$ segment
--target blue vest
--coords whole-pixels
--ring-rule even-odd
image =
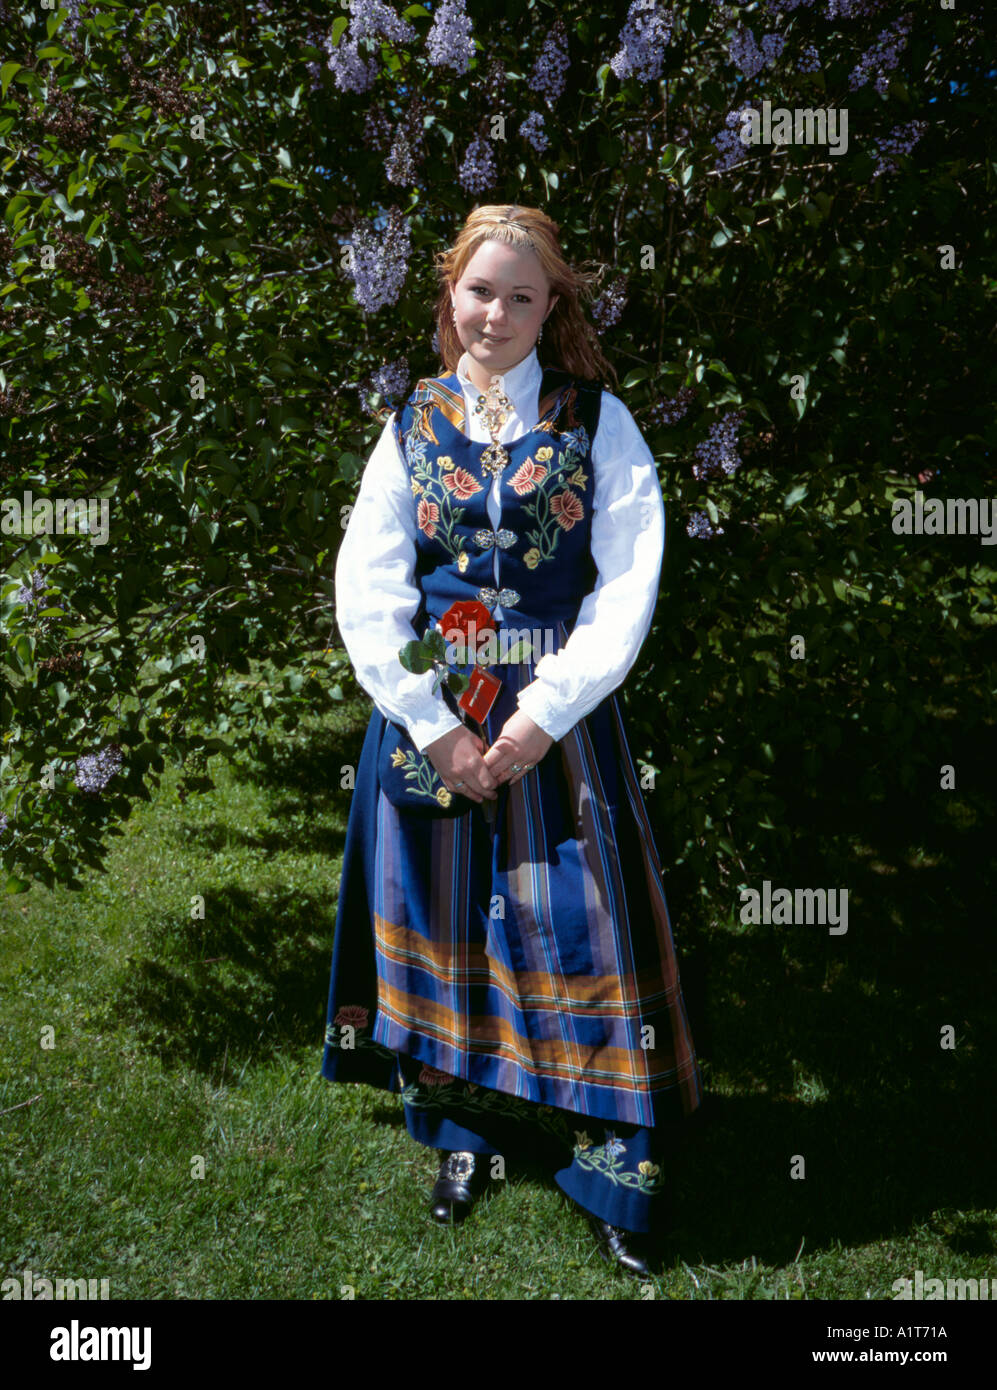
[[[583,598],[596,586],[597,570],[590,551],[594,486],[591,448],[599,422],[602,388],[584,383],[559,370],[548,368],[542,374],[538,421],[524,437],[504,445],[510,457],[502,473],[500,531],[494,530],[486,508],[493,477],[480,463],[488,444],[470,440],[464,432],[465,398],[456,374],[420,381],[394,421],[397,440],[411,480],[417,527],[416,581],[424,600],[413,624],[421,636],[425,618],[439,619],[455,600],[478,600],[491,610],[500,605],[504,617],[496,627],[532,627],[537,624],[573,623]],[[498,581],[494,580],[493,546],[499,550]]]
[[[584,598],[594,589],[599,574],[591,553],[591,526],[595,485],[591,451],[599,422],[602,388],[548,367],[542,373],[538,423],[523,437],[503,445],[510,457],[502,472],[500,530],[494,529],[486,506],[494,481],[480,461],[489,443],[470,440],[465,433],[465,398],[456,373],[420,380],[394,421],[396,438],[410,478],[416,525],[416,582],[423,599],[411,623],[420,638],[457,601],[478,600],[492,612],[501,606],[502,617],[494,620],[498,635],[505,629],[550,629],[562,620],[570,632]],[[416,750],[403,727],[389,722],[379,747],[378,768],[382,788],[394,804],[430,815],[462,815],[471,803],[465,798],[448,793],[428,759]],[[451,711],[458,713],[452,693],[444,686],[441,693]],[[499,554],[497,582],[493,556]]]

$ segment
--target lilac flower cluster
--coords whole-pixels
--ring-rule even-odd
[[[402,357],[384,365],[371,375],[371,389],[381,395],[384,400],[389,402],[402,399],[406,393],[410,378],[410,373],[406,359]]]
[[[888,135],[874,143],[874,153],[877,158],[877,164],[870,178],[875,178],[885,173],[895,172],[898,167],[896,159],[909,153],[921,138],[927,128],[927,122],[920,120],[913,120],[904,125],[895,127]]]
[[[699,462],[692,467],[693,476],[700,481],[714,477],[731,476],[742,463],[738,453],[738,433],[745,414],[743,410],[727,412],[722,419],[711,426],[707,439],[697,446],[695,452]]]
[[[6,813],[0,812],[0,834],[4,833],[7,830],[9,822]]]
[[[693,387],[682,387],[672,399],[656,403],[649,411],[649,417],[654,424],[675,424],[684,417],[695,400],[697,395],[697,390]]]
[[[464,160],[459,169],[459,180],[465,191],[474,194],[482,193],[494,185],[497,172],[495,158],[489,142],[477,136],[468,146]]]
[[[763,36],[760,49],[751,30],[739,24],[728,47],[728,56],[749,79],[754,77],[766,66],[771,66],[781,53],[785,43],[785,37],[774,33]]]
[[[410,225],[397,208],[392,208],[383,236],[379,238],[373,228],[365,224],[358,225],[354,230],[351,239],[350,273],[354,277],[356,301],[366,313],[370,313],[382,307],[396,302],[407,273],[411,244]]]
[[[96,755],[82,755],[77,762],[77,773],[74,784],[81,790],[90,795],[97,795],[105,788],[113,776],[120,770],[122,763],[121,747],[113,742]]]
[[[47,585],[47,579],[43,571],[35,571],[30,575],[28,586],[22,586],[14,595],[15,602],[30,606],[39,605],[43,602],[41,596]]]
[[[475,52],[471,21],[466,13],[464,0],[445,0],[436,13],[432,27],[427,37],[428,60],[432,66],[445,66],[453,69],[461,76],[468,71],[469,62]]]
[[[534,65],[529,82],[530,88],[544,96],[549,108],[553,108],[554,103],[564,90],[566,71],[570,65],[567,43],[567,33],[562,19],[558,17],[545,38],[541,52]]]
[[[519,128],[519,134],[529,142],[538,153],[542,153],[549,146],[549,141],[544,131],[544,116],[538,112],[532,112],[522,123]]]
[[[81,21],[82,0],[60,0],[60,5],[55,8],[65,7],[68,13],[65,23],[65,29],[68,34],[75,35]]]
[[[363,59],[359,52],[358,42],[347,34],[342,35],[338,46],[334,46],[329,35],[324,36],[323,45],[327,54],[327,67],[332,71],[337,88],[343,92],[362,93],[368,90],[376,80],[378,69],[374,59]]]
[[[627,277],[621,274],[617,276],[602,294],[593,303],[591,312],[598,333],[602,333],[619,321],[627,301],[626,289],[627,285]]]
[[[826,0],[824,14],[826,19],[867,17],[873,15],[883,8],[888,0]]]
[[[416,32],[412,25],[398,16],[381,0],[350,0],[350,22],[338,45],[333,45],[330,33],[322,41],[327,54],[327,66],[333,73],[336,85],[341,91],[361,93],[369,89],[377,77],[378,67],[374,58],[363,59],[358,48],[361,39],[375,44],[378,40],[410,41],[416,37]]]
[[[803,52],[797,62],[797,71],[803,73],[814,72],[820,70],[822,66],[818,53],[814,44],[808,42],[804,47]]]
[[[365,148],[372,149],[378,152],[383,152],[392,144],[393,134],[393,124],[387,113],[381,106],[370,106],[366,112],[362,140]]]
[[[622,80],[632,75],[644,84],[661,78],[665,56],[664,50],[671,41],[675,18],[671,11],[660,11],[656,0],[632,0],[625,23],[620,35],[621,48],[610,61],[610,66],[616,77]]]
[[[711,539],[724,532],[724,528],[720,526],[714,528],[707,514],[701,511],[694,511],[686,528],[687,535],[695,539]]]
[[[351,17],[348,33],[355,42],[361,39],[376,41],[380,39],[405,42],[410,41],[416,37],[416,31],[412,25],[400,17],[382,0],[350,0],[349,6]]]
[[[725,172],[746,158],[749,147],[742,142],[739,131],[743,128],[745,113],[752,108],[745,107],[730,111],[725,119],[725,129],[715,135],[712,142],[720,152],[715,164],[716,171]]]
[[[396,185],[412,185],[416,180],[416,169],[418,145],[413,138],[414,132],[406,127],[404,123],[400,123],[394,134],[393,143],[384,166],[386,178]]]
[[[896,68],[909,37],[913,21],[909,14],[903,14],[878,35],[877,42],[860,60],[849,75],[849,89],[854,91],[866,85],[875,72],[875,89],[878,94],[885,95],[889,84],[889,73]]]

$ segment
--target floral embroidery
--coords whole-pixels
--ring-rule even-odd
[[[575,430],[562,434],[560,438],[561,448],[556,466],[548,468],[529,460],[523,464],[511,481],[516,491],[522,495],[536,491],[536,500],[524,505],[523,511],[535,519],[536,529],[529,531],[526,538],[533,544],[522,559],[530,570],[555,557],[560,533],[571,529],[585,517],[584,500],[571,491],[572,487],[584,492],[588,478],[576,457],[588,449],[588,437],[583,425]],[[536,460],[546,463],[553,459],[554,449],[546,444],[535,451]],[[567,469],[574,470],[566,476]]]
[[[586,1132],[576,1132],[575,1162],[583,1169],[600,1173],[616,1185],[635,1189],[649,1196],[657,1195],[663,1188],[659,1166],[647,1160],[639,1161],[636,1171],[624,1169],[620,1158],[626,1153],[626,1146],[611,1131],[607,1131],[606,1141],[602,1146],[594,1147]]]
[[[405,781],[416,783],[407,789],[414,795],[425,796],[437,801],[441,807],[448,808],[452,801],[452,793],[442,784],[433,791],[433,783],[439,780],[438,774],[424,754],[418,753],[414,748],[404,751],[399,747],[391,755],[391,764],[396,767],[405,768]]]
[[[546,477],[549,470],[536,463],[531,459],[527,459],[516,471],[509,480],[510,486],[521,496],[529,494]]]
[[[462,468],[457,468],[454,473],[446,476],[442,480],[445,487],[457,496],[458,500],[466,501],[477,492],[482,491],[481,487],[469,472]]]
[[[566,488],[562,493],[556,494],[551,500],[550,506],[557,522],[564,530],[571,530],[576,522],[581,520],[584,515],[584,508],[580,500]]]
[[[456,1078],[453,1075],[424,1063],[418,1078],[418,1083],[435,1087],[455,1082]]]
[[[586,427],[578,421],[573,408],[574,391],[549,396],[550,407],[533,432],[543,432],[555,442],[541,445],[517,467],[507,481],[517,496],[531,499],[522,510],[533,519],[534,528],[523,537],[528,546],[522,561],[530,571],[555,558],[561,533],[570,531],[587,516],[584,495],[589,479],[583,467],[590,443]],[[417,402],[409,430],[403,437],[405,458],[410,471],[413,496],[417,499],[417,525],[422,534],[448,552],[462,575],[471,562],[457,529],[466,509],[463,504],[485,490],[476,477],[447,454],[427,458],[428,445],[440,443],[432,427],[432,415],[436,408],[462,433],[464,424],[459,402],[430,384],[420,383],[420,388],[429,391],[432,399]],[[558,429],[558,418],[573,428]]]
[[[343,1051],[364,1050],[376,1052],[386,1058],[393,1057],[393,1053],[368,1035],[370,1010],[365,1006],[353,1005],[341,1005],[337,1012],[332,1023],[327,1025],[325,1036],[326,1045]],[[340,1032],[347,1027],[354,1029],[350,1047],[344,1047]]]
[[[361,1030],[368,1026],[369,1010],[362,1006],[345,1005],[340,1007],[333,1021],[337,1024],[345,1024]]]
[[[499,1114],[524,1122],[535,1121],[564,1144],[570,1145],[569,1131],[563,1116],[549,1106],[538,1106],[506,1093],[479,1088],[475,1083],[467,1083],[455,1078],[448,1084],[430,1083],[433,1090],[411,1083],[401,1089],[403,1103],[418,1109],[439,1109],[455,1107],[478,1113]]]
[[[455,530],[463,515],[465,508],[454,503],[463,503],[484,489],[468,470],[455,464],[451,455],[440,455],[432,461],[426,457],[427,443],[425,437],[421,437],[421,418],[417,417],[405,438],[405,456],[412,473],[412,494],[419,498],[417,510],[417,526],[428,539],[435,540],[448,551],[463,573],[469,562],[463,547],[464,541]]]

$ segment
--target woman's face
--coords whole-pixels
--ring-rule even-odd
[[[487,240],[478,248],[451,292],[458,338],[472,360],[469,375],[482,390],[486,389],[493,373],[501,374],[524,359],[534,347],[542,323],[554,306],[559,296],[550,294],[550,282],[535,251],[516,249],[505,243]]]

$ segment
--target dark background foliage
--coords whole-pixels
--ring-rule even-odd
[[[498,12],[471,0],[476,55],[464,73],[430,60],[430,8],[400,9],[417,37],[362,45],[377,74],[365,92],[342,91],[327,61],[348,38],[346,8],[276,3],[124,7],[108,0],[50,12],[4,2],[0,113],[4,221],[0,227],[0,438],[3,496],[101,496],[111,503],[111,542],[95,547],[81,536],[4,537],[3,847],[10,889],[77,879],[172,758],[186,763],[190,791],[208,785],[211,755],[231,756],[358,692],[335,633],[331,570],[362,466],[399,391],[440,366],[433,350],[433,251],[448,242],[476,201],[542,205],[561,226],[567,256],[606,267],[593,315],[627,401],[659,462],[670,527],[656,624],[625,687],[635,755],[657,774],[646,798],[677,896],[701,893],[734,909],[736,887],[792,873],[798,882],[850,883],[861,899],[857,846],[930,895],[983,856],[994,761],[993,553],[976,535],[897,536],[890,522],[895,497],[989,497],[993,440],[992,63],[978,10],[880,4],[677,4],[660,81],[613,71],[628,7],[515,2]],[[815,145],[752,146],[729,168],[717,141],[731,111],[767,99],[777,107],[848,107],[849,149],[838,157]],[[393,298],[369,312],[357,302],[348,247],[357,227],[386,238],[390,212],[412,238]],[[744,30],[785,39],[774,59],[751,77],[730,57]],[[850,77],[888,25],[907,16],[910,37],[862,83]],[[78,789],[79,760],[115,744],[123,763],[101,792]],[[558,22],[569,62],[560,91],[536,63]],[[921,135],[881,169],[884,141],[916,119]],[[468,177],[468,146],[486,141],[494,173]],[[519,132],[531,112],[544,116],[545,150]],[[939,790],[943,764],[956,766],[955,790]]]

